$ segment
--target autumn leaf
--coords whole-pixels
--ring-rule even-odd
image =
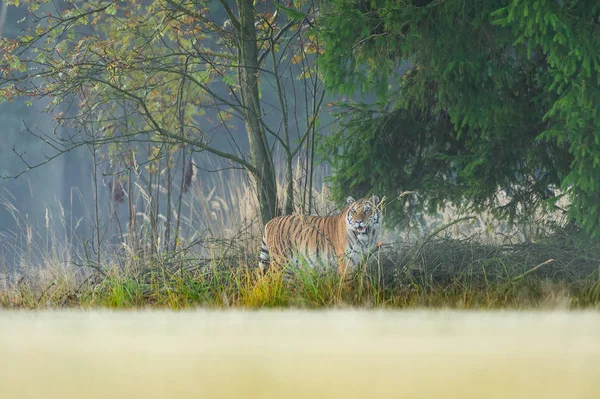
[[[106,13],[109,15],[116,15],[117,10],[114,4],[112,4],[106,9]]]

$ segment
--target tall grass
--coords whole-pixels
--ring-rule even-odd
[[[340,279],[335,272],[319,272],[309,268],[275,271],[262,275],[256,268],[261,235],[253,186],[238,170],[222,170],[195,181],[182,199],[180,219],[170,219],[182,226],[176,248],[147,252],[150,215],[142,213],[142,209],[150,209],[151,198],[141,185],[132,192],[127,211],[135,215],[135,226],[120,226],[119,214],[113,202],[104,208],[103,220],[107,221],[106,237],[100,250],[101,265],[94,261],[96,248],[88,241],[81,240],[86,221],[67,215],[61,203],[47,209],[42,226],[36,226],[20,213],[13,198],[4,198],[0,204],[13,217],[16,230],[0,232],[0,306],[30,308],[71,306],[121,308],[162,307],[177,309],[192,307],[287,307],[310,308],[358,306],[367,308],[412,307],[499,308],[560,307],[573,308],[595,306],[600,302],[600,246],[576,247],[560,225],[560,215],[539,215],[529,224],[512,231],[488,214],[465,217],[450,207],[434,217],[423,217],[419,229],[401,232],[386,231],[383,246],[349,283]],[[323,182],[326,171],[322,169],[316,176],[313,192],[314,214],[329,215],[336,209]],[[294,174],[296,195],[295,210],[302,213],[302,168],[298,165]],[[165,237],[167,216],[158,214],[158,237]],[[281,188],[285,183],[280,175]]]
[[[134,308],[157,307],[180,309],[191,307],[227,308],[234,307],[254,308],[269,307],[320,308],[342,308],[353,306],[368,308],[446,307],[462,309],[473,308],[570,308],[596,307],[600,302],[600,282],[596,250],[595,258],[590,258],[588,253],[580,253],[570,257],[569,252],[556,246],[555,241],[521,248],[436,239],[421,247],[410,246],[380,254],[380,259],[365,267],[348,283],[333,272],[319,273],[309,268],[294,269],[293,278],[288,279],[286,270],[273,271],[263,275],[251,265],[252,257],[213,258],[201,263],[194,259],[184,259],[176,266],[158,262],[143,269],[121,269],[116,264],[104,270],[104,274],[92,273],[82,281],[69,275],[53,276],[50,285],[33,284],[26,279],[6,287],[0,295],[1,306],[32,308],[73,306],[80,307]]]

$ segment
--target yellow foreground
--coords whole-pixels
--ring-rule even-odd
[[[0,312],[0,398],[86,399],[143,398],[421,398],[562,398],[600,398],[600,313],[532,312],[485,312],[415,311],[399,312],[353,311],[303,312],[296,311],[260,312],[230,311],[154,312],[47,311],[43,312]]]

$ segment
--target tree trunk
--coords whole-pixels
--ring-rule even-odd
[[[288,153],[286,156],[286,175],[287,179],[286,196],[286,200],[284,210],[284,214],[288,215],[293,213],[294,192],[293,189],[293,159]]]
[[[258,54],[254,10],[252,0],[237,0],[240,22],[238,43],[239,53],[239,75],[244,112],[244,118],[250,146],[250,162],[256,168],[255,176],[262,223],[265,224],[277,214],[277,191],[274,166],[272,156],[270,152],[265,132],[260,121],[262,115],[258,87]]]

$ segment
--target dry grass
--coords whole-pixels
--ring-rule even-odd
[[[255,268],[260,239],[252,186],[238,171],[225,170],[215,173],[191,186],[181,214],[181,242],[176,251],[160,251],[149,255],[126,234],[115,232],[114,240],[108,240],[102,248],[100,265],[94,263],[93,247],[78,245],[77,239],[85,222],[66,215],[60,203],[48,208],[42,226],[33,225],[8,198],[1,204],[15,218],[16,230],[2,233],[0,246],[0,306],[23,308],[97,307],[124,308],[162,307],[177,309],[200,306],[221,308],[236,307],[258,308],[271,307],[323,308],[356,306],[370,308],[440,307],[469,308],[569,308],[594,307],[600,303],[600,246],[577,246],[571,233],[560,230],[551,232],[548,226],[556,226],[559,215],[537,215],[530,225],[511,231],[488,215],[478,215],[474,218],[461,218],[450,208],[428,221],[421,231],[386,232],[385,246],[347,287],[334,273],[324,275],[301,270],[291,282],[285,282],[277,272],[261,277]],[[325,172],[318,174],[313,194],[316,214],[329,214],[335,208],[323,183]],[[298,167],[295,175],[296,209],[301,211],[303,171]],[[145,237],[147,215],[137,212],[139,219],[137,237]],[[511,238],[502,245],[490,231]],[[141,187],[133,195],[140,196],[134,201],[143,201],[146,195]],[[161,216],[159,228],[164,229],[166,217]],[[536,231],[540,234],[522,234],[521,230]]]
[[[595,312],[374,312],[352,311],[316,312],[206,312],[0,312],[0,398],[42,398],[52,399],[125,397],[130,398],[293,398],[308,397],[331,398],[401,397],[406,398],[546,398],[596,398],[600,388],[600,342],[598,338],[600,319]]]
[[[318,308],[342,308],[353,306],[372,308],[447,307],[460,309],[483,308],[570,309],[596,307],[600,304],[599,249],[577,250],[570,246],[561,247],[559,237],[545,242],[512,246],[502,246],[458,240],[436,239],[405,246],[389,244],[357,274],[349,285],[344,284],[335,272],[322,274],[308,269],[294,270],[292,280],[283,279],[285,271],[271,272],[264,276],[254,267],[257,252],[233,251],[228,255],[216,253],[210,258],[183,257],[154,260],[143,268],[123,268],[116,265],[88,275],[64,274],[56,277],[47,285],[40,285],[41,278],[33,276],[33,280],[20,280],[12,285],[8,284],[0,294],[0,305],[6,307],[31,308],[83,307],[134,308],[155,307],[177,309],[193,307],[229,308],[234,307],[254,308],[269,307]]]
[[[420,231],[388,232],[382,248],[346,286],[336,274],[297,269],[289,282],[280,271],[261,275],[256,268],[260,236],[251,186],[232,171],[222,172],[192,187],[184,205],[181,242],[176,251],[148,253],[127,235],[118,232],[102,246],[100,265],[93,262],[93,250],[76,242],[85,221],[73,221],[59,205],[49,208],[42,226],[35,226],[7,199],[3,207],[14,216],[18,229],[0,236],[0,308],[32,309],[36,311],[0,311],[0,398],[49,398],[53,399],[122,397],[143,398],[229,397],[260,398],[302,397],[519,398],[595,398],[599,389],[600,347],[597,335],[600,325],[597,312],[579,309],[600,309],[600,246],[580,243],[574,233],[556,227],[555,220],[541,218],[511,231],[488,215],[477,215],[475,224],[450,210],[428,221]],[[314,193],[317,214],[328,214],[334,208],[322,183]],[[147,238],[147,216],[139,211],[138,238]],[[504,309],[500,312],[454,312],[447,309]],[[112,312],[105,309],[133,309],[137,312]],[[405,309],[442,308],[436,312]],[[158,217],[160,229],[165,227],[165,216]],[[244,311],[264,308],[287,309],[268,311]],[[176,313],[155,309],[188,309]]]

